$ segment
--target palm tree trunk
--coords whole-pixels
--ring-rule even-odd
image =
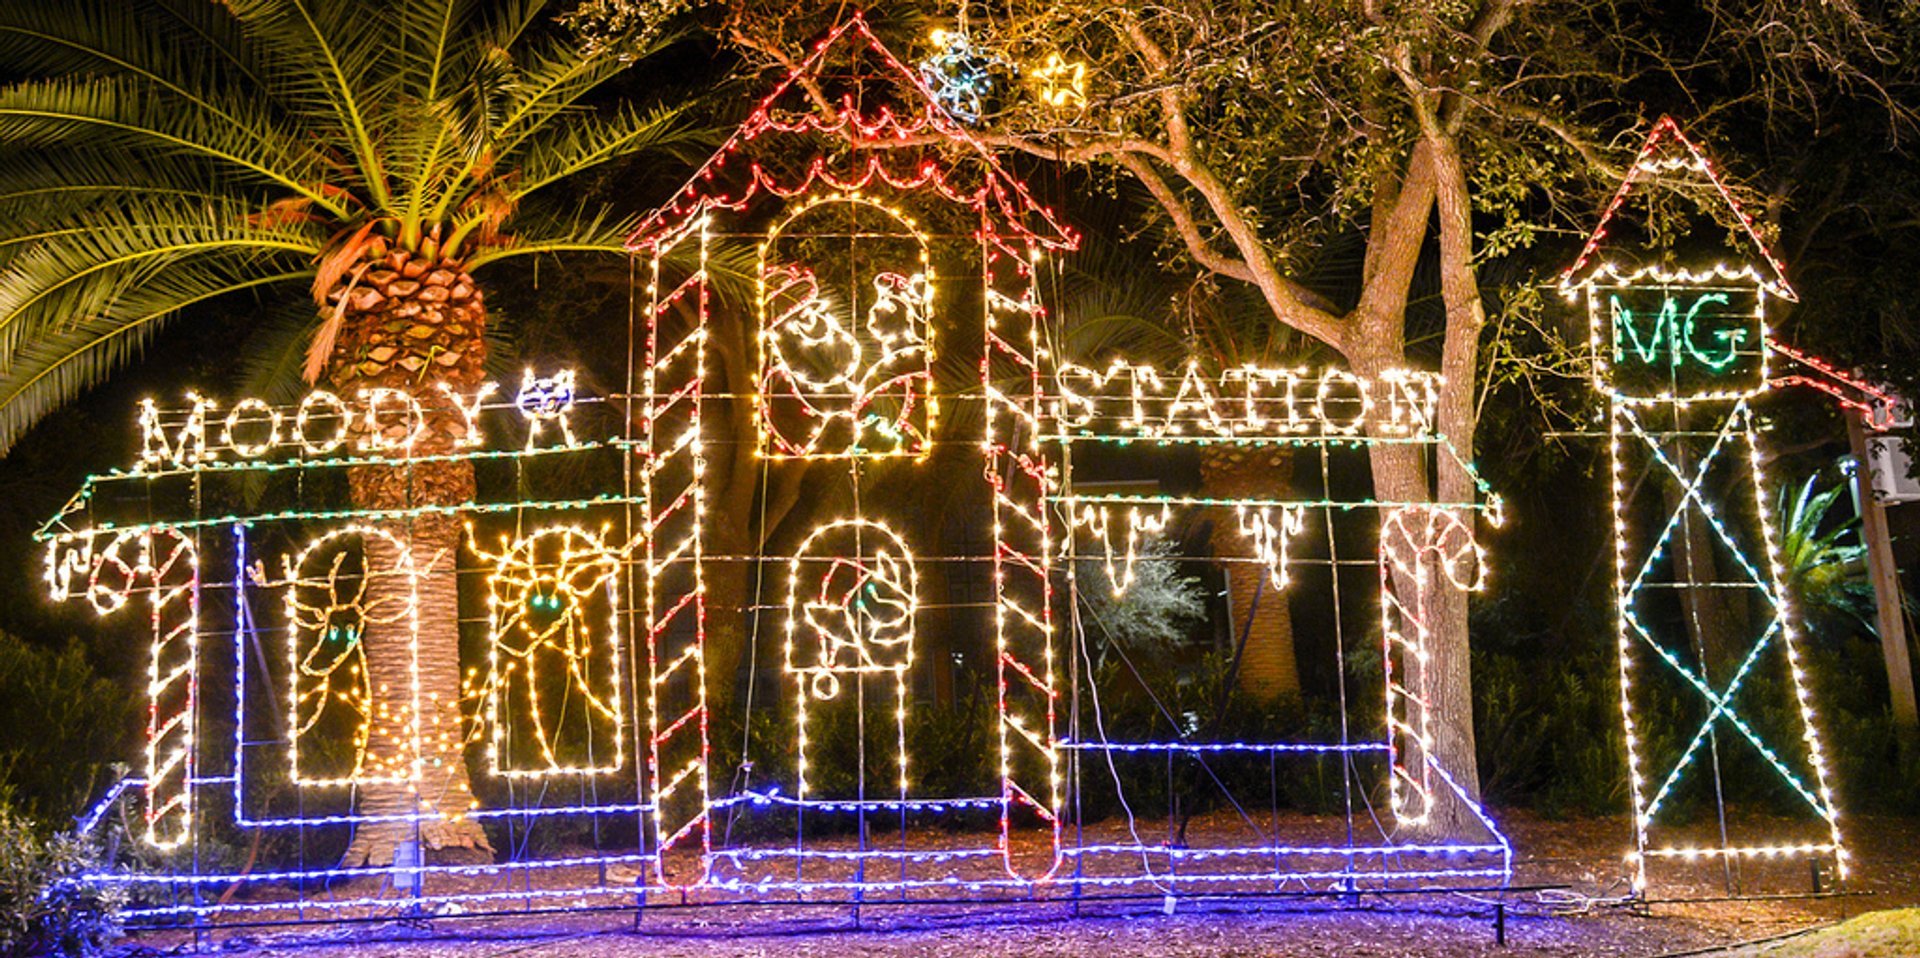
[[[1240,650],[1236,682],[1241,691],[1262,703],[1301,693],[1288,591],[1272,587],[1266,567],[1250,561],[1249,546],[1239,531],[1238,517],[1231,507],[1213,507],[1211,545],[1215,559],[1226,560],[1225,567],[1234,635],[1230,638]],[[1282,446],[1259,448],[1231,446],[1211,449],[1202,458],[1202,481],[1206,497],[1224,499],[1283,497],[1291,485],[1292,449]]]
[[[370,686],[391,711],[417,712],[419,750],[412,784],[369,784],[358,787],[356,811],[370,817],[409,816],[417,820],[375,821],[360,825],[343,859],[344,867],[391,864],[398,844],[417,840],[423,849],[492,849],[477,821],[463,817],[475,804],[465,760],[466,731],[462,719],[457,566],[463,522],[456,513],[373,519],[407,546],[418,577],[413,586],[418,622],[369,623],[365,637]],[[381,387],[405,392],[421,407],[422,419],[410,445],[385,453],[399,458],[444,455],[458,450],[468,422],[441,386],[470,397],[483,381],[485,311],[482,296],[462,266],[396,251],[372,263],[360,284],[344,283],[329,298],[345,315],[328,366],[328,379],[344,397]],[[361,510],[406,511],[428,506],[456,506],[473,500],[474,474],[470,461],[440,461],[353,468],[349,473],[351,503]],[[369,731],[368,767],[404,766],[415,746],[409,722],[376,722]],[[362,422],[361,437],[378,432],[390,443],[401,443],[414,428],[397,406],[370,429]],[[367,601],[408,600],[406,595],[380,596],[376,592],[409,588],[402,577],[386,576],[370,580]],[[368,536],[368,567],[391,567],[400,559],[380,537]]]

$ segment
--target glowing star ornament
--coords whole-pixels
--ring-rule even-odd
[[[1057,51],[1049,54],[1041,66],[1033,70],[1031,75],[1037,87],[1038,99],[1045,105],[1058,110],[1081,109],[1087,105],[1086,90],[1087,67],[1083,61],[1070,61]]]
[[[1661,118],[1579,256],[1560,281],[1566,296],[1587,298],[1594,385],[1608,400],[1615,550],[1615,611],[1622,711],[1636,847],[1627,857],[1636,891],[1646,890],[1652,861],[1794,856],[1831,860],[1843,880],[1848,862],[1798,645],[1798,636],[1768,506],[1750,399],[1769,387],[1768,298],[1797,299],[1783,269],[1706,159],[1670,118]],[[1663,816],[1703,763],[1719,766],[1729,756],[1747,757],[1812,813],[1821,841],[1661,845],[1671,816]],[[1647,251],[1614,249],[1607,241],[1627,200],[1647,178],[1672,176],[1703,178],[1725,203],[1746,242],[1747,259],[1693,270],[1668,266]],[[1794,699],[1800,747],[1777,748],[1742,712],[1765,685],[1752,680],[1765,671],[1783,671]],[[1672,609],[1692,610],[1730,597],[1754,610],[1742,632],[1719,639],[1731,647],[1712,655]],[[1666,671],[1684,692],[1677,704],[1652,700],[1662,685],[1635,676],[1641,662]],[[1645,723],[1680,713],[1691,715],[1678,734],[1646,734]]]

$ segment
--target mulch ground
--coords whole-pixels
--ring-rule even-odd
[[[1858,817],[1846,822],[1857,868],[1843,895],[1812,897],[1806,865],[1750,865],[1731,877],[1718,864],[1670,868],[1658,874],[1652,901],[1624,903],[1628,887],[1619,852],[1630,841],[1626,823],[1616,819],[1547,820],[1510,812],[1500,818],[1517,850],[1515,886],[1554,885],[1554,890],[1508,892],[1504,947],[1496,943],[1494,895],[1457,893],[1413,897],[1229,902],[1153,901],[1011,904],[939,911],[868,906],[856,918],[847,905],[650,909],[636,925],[633,912],[601,912],[291,929],[222,929],[201,946],[206,952],[312,958],[482,958],[486,956],[705,958],[724,955],[841,958],[896,956],[975,958],[988,955],[1180,958],[1203,955],[1397,956],[1432,958],[1475,955],[1638,956],[1735,953],[1738,946],[1822,928],[1866,911],[1920,905],[1920,819]],[[176,931],[135,936],[120,948],[128,956],[186,953],[194,944]],[[1741,828],[1764,828],[1764,822],[1746,821]]]

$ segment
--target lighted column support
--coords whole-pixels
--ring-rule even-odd
[[[703,526],[705,509],[704,462],[701,439],[709,296],[706,266],[708,220],[704,216],[677,235],[661,242],[652,252],[640,397],[641,441],[636,453],[642,488],[640,543],[646,580],[643,618],[647,660],[648,778],[654,825],[655,879],[661,886],[705,883],[710,871],[712,844],[707,695]],[[681,244],[696,244],[701,267],[670,288],[661,261]],[[698,867],[673,873],[669,858],[681,848],[698,851]],[[687,306],[696,309],[700,321],[680,328],[666,318]]]
[[[983,230],[987,313],[982,375],[987,401],[985,447],[987,478],[992,488],[996,657],[999,759],[1002,783],[1001,846],[1010,875],[1042,881],[1059,869],[1063,780],[1055,724],[1059,690],[1055,676],[1051,567],[1055,537],[1046,504],[1058,481],[1041,445],[1043,351],[1038,338],[1043,311],[1033,296],[1032,261],[1020,247]],[[1037,862],[1014,855],[1012,837],[1016,816],[1037,816],[1050,832],[1050,855]]]

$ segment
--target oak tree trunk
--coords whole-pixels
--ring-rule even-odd
[[[1427,602],[1430,629],[1424,680],[1428,693],[1433,741],[1429,757],[1458,784],[1466,800],[1476,803],[1480,800],[1474,732],[1467,602],[1466,593],[1448,587],[1444,581],[1424,583],[1430,592]],[[1384,503],[1425,503],[1435,500],[1426,461],[1427,450],[1418,445],[1402,443],[1375,443],[1369,447],[1375,497]],[[1435,782],[1433,815],[1418,831],[1422,837],[1454,837],[1472,833],[1480,826],[1472,811],[1441,783]],[[1373,380],[1400,357],[1363,356],[1354,358],[1355,369]],[[1396,581],[1395,588],[1403,595],[1413,595],[1423,584],[1405,579]],[[1442,481],[1442,497],[1458,493]]]

